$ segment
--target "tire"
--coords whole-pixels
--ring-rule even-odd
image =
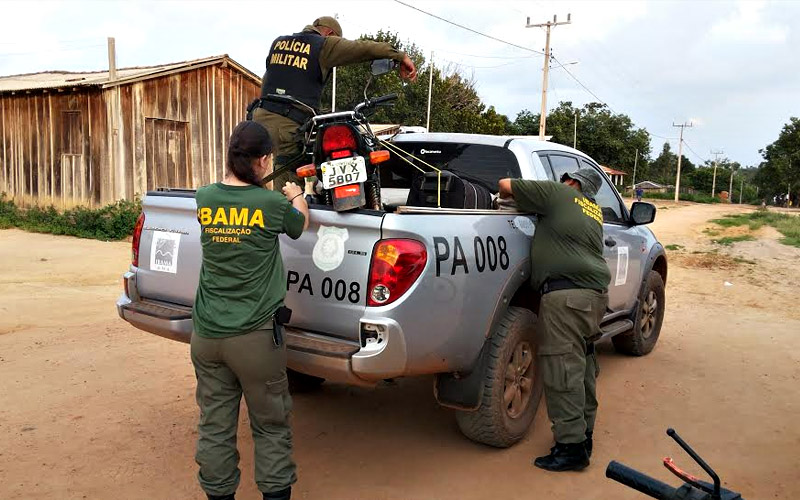
[[[488,354],[489,358],[483,378],[484,390],[480,407],[474,411],[457,411],[456,419],[461,432],[470,439],[476,442],[499,448],[507,448],[521,440],[530,429],[541,399],[543,387],[537,370],[534,329],[536,317],[530,310],[510,306],[492,335]],[[510,403],[506,403],[506,390],[511,394]]]
[[[287,375],[290,393],[304,393],[317,391],[325,380],[325,379],[301,373],[287,368]]]
[[[641,291],[639,299],[639,305],[634,322],[634,326],[631,331],[613,336],[612,341],[617,352],[634,356],[642,356],[651,352],[655,346],[659,336],[663,321],[665,309],[665,289],[663,279],[657,271],[650,271]]]

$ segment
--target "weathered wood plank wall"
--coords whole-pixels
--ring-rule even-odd
[[[131,199],[157,187],[197,187],[219,180],[223,176],[228,137],[237,123],[244,119],[246,107],[261,91],[256,81],[224,63],[108,88],[78,88],[73,90],[8,94],[0,95],[0,191],[24,205],[54,205],[62,209],[78,205],[99,206],[124,198]]]

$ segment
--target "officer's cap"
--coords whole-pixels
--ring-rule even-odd
[[[590,198],[594,198],[601,186],[602,182],[600,175],[594,168],[583,168],[571,173],[564,173],[560,181],[563,182],[568,179],[574,180],[580,183],[581,187],[581,192],[586,196]]]
[[[324,16],[317,19],[313,22],[313,27],[326,27],[332,29],[337,36],[342,37],[342,29],[339,23],[335,18],[328,16]]]

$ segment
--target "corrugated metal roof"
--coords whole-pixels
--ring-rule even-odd
[[[601,167],[605,172],[608,175],[627,175],[627,173],[619,170],[617,170],[607,166],[601,166]]]
[[[205,66],[226,62],[230,64],[255,82],[260,84],[261,79],[225,54],[224,55],[147,67],[134,67],[117,69],[117,77],[115,81],[109,81],[109,71],[83,72],[51,71],[0,77],[0,93],[33,90],[67,88],[87,86],[96,86],[107,87],[125,84]]]

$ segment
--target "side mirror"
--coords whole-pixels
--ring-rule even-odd
[[[371,64],[371,74],[374,76],[379,76],[388,73],[393,69],[394,61],[390,59],[380,59],[374,60]]]
[[[633,220],[634,225],[644,225],[652,223],[654,221],[656,213],[656,208],[652,203],[638,202],[634,202],[630,211],[632,222]]]

